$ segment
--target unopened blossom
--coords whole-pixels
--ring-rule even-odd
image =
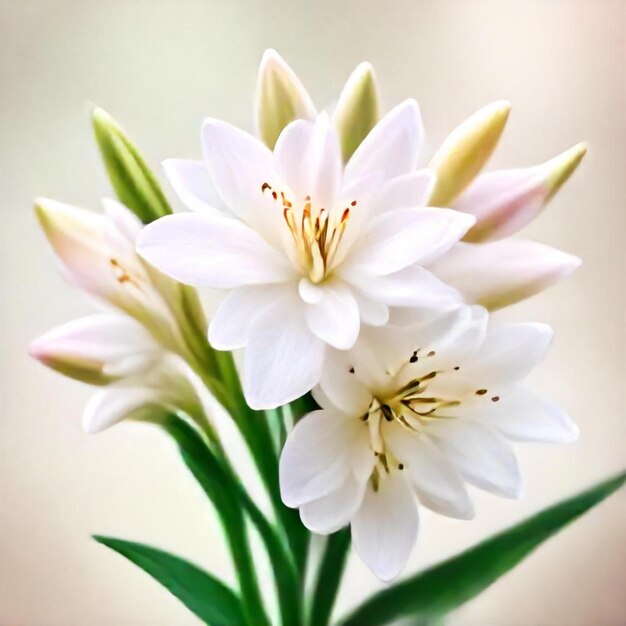
[[[451,254],[443,256],[430,269],[445,282],[457,288],[468,303],[477,303],[492,309],[501,308],[538,293],[572,273],[580,264],[580,259],[552,247],[531,241],[514,241],[506,239],[500,243],[491,243],[514,234],[533,220],[577,168],[586,151],[585,144],[578,144],[541,165],[481,173],[495,149],[504,130],[511,107],[508,101],[497,101],[482,108],[451,132],[431,159],[428,166],[437,175],[428,205],[452,208],[472,214],[478,219],[459,245],[453,247]],[[293,119],[310,119],[316,114],[311,98],[297,75],[274,50],[267,50],[262,59],[257,87],[256,116],[260,136],[272,146],[271,137]],[[355,151],[379,118],[379,99],[373,67],[363,62],[351,75],[342,91],[333,114],[333,122],[339,135],[345,160]]]
[[[84,291],[105,311],[64,324],[44,334],[30,345],[30,354],[45,365],[69,377],[94,385],[106,387],[94,395],[84,412],[83,425],[87,432],[97,432],[125,418],[135,419],[164,410],[183,410],[196,419],[202,419],[201,405],[193,383],[193,375],[182,359],[189,351],[181,325],[182,317],[180,309],[185,304],[187,314],[194,314],[193,299],[187,299],[183,287],[149,267],[135,252],[135,239],[142,225],[130,211],[115,201],[105,200],[105,214],[101,215],[47,199],[37,199],[36,204],[37,216],[61,264],[61,271],[70,283]]]
[[[417,497],[422,505],[442,515],[468,520],[475,514],[465,483],[504,497],[520,497],[522,486],[517,462],[508,441],[572,442],[577,436],[577,429],[568,416],[550,401],[526,389],[521,382],[545,355],[553,335],[549,327],[541,324],[511,324],[487,328],[487,312],[479,307],[463,307],[424,324],[406,327],[367,328],[351,351],[335,353],[313,395],[322,408],[303,417],[289,435],[280,460],[280,486],[284,503],[299,508],[303,523],[314,532],[328,534],[350,523],[355,548],[368,567],[382,580],[390,580],[401,572],[416,540],[418,529]]]
[[[344,167],[337,135],[327,115],[322,114],[313,122],[301,120],[289,124],[281,134],[273,152],[254,137],[226,123],[212,119],[205,120],[202,130],[203,161],[167,161],[164,170],[181,198],[193,212],[164,217],[146,227],[138,239],[138,252],[160,271],[183,283],[228,290],[211,323],[208,338],[215,349],[228,350],[245,347],[244,388],[248,402],[254,408],[272,408],[300,397],[318,383],[328,347],[345,350],[353,346],[363,324],[382,325],[388,321],[390,307],[445,307],[458,301],[458,294],[424,269],[464,236],[476,219],[471,215],[443,208],[423,207],[434,183],[431,171],[416,169],[422,126],[416,102],[409,100],[396,107],[378,123]]]

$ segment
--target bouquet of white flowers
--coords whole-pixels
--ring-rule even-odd
[[[521,497],[521,478],[510,441],[572,443],[578,428],[558,406],[524,387],[524,378],[545,357],[553,331],[541,323],[499,324],[489,314],[546,289],[580,265],[580,259],[537,242],[508,238],[536,217],[580,163],[586,149],[581,143],[540,165],[481,173],[503,132],[510,106],[504,100],[484,107],[455,129],[428,162],[421,157],[422,122],[416,101],[406,100],[381,117],[374,71],[363,63],[351,74],[332,112],[318,112],[298,77],[274,51],[267,51],[261,63],[256,96],[257,137],[217,119],[207,118],[201,128],[202,160],[167,159],[163,165],[169,183],[189,212],[174,212],[138,150],[112,118],[98,108],[92,113],[96,137],[118,200],[104,200],[104,215],[41,198],[35,201],[37,216],[69,282],[88,294],[103,311],[52,330],[32,343],[31,355],[61,373],[99,388],[84,411],[83,426],[91,434],[128,419],[156,425],[171,437],[220,518],[238,578],[236,589],[179,557],[145,545],[101,536],[95,538],[151,574],[207,624],[235,626],[327,626],[351,544],[376,577],[388,583],[401,574],[418,534],[418,505],[463,521],[473,518],[473,506],[466,484],[509,498]],[[410,618],[415,625],[436,621],[477,594],[562,527],[617,489],[626,479],[622,473],[437,566],[390,585],[335,622],[344,626],[376,626]],[[219,424],[227,417],[235,424],[250,452],[272,507],[267,511],[242,482],[240,460],[224,441]],[[258,578],[249,535],[255,528],[272,568],[277,610],[272,612]],[[223,291],[219,306],[208,323],[197,290],[202,287]],[[311,533],[328,536],[319,559],[310,558]]]

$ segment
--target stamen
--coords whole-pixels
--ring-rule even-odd
[[[488,390],[486,389],[478,389],[475,393],[480,396],[487,394]]]
[[[492,402],[498,402],[500,399],[500,397],[498,396],[493,396],[491,399]]]

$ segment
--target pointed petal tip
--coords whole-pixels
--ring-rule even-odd
[[[576,170],[584,157],[588,148],[586,143],[580,142],[547,162],[541,167],[545,168],[546,174],[547,193],[545,203],[549,202]]]

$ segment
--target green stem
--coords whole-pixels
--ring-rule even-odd
[[[249,626],[271,626],[264,607],[249,544],[243,512],[233,499],[231,486],[228,481],[217,479],[223,472],[221,465],[207,447],[202,439],[190,425],[173,414],[162,420],[161,424],[177,443],[185,463],[214,505],[219,517],[230,548],[248,620]]]
[[[327,626],[329,622],[337,595],[349,552],[351,541],[350,528],[345,528],[327,537],[327,541],[317,574],[314,588],[309,622],[310,626]]]

